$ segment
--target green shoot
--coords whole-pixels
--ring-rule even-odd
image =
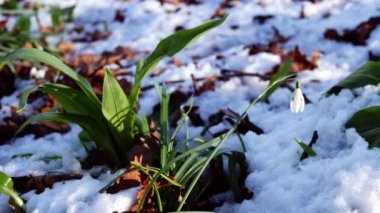
[[[14,186],[13,180],[6,174],[2,172],[0,172],[0,193],[2,193],[10,197],[15,201],[16,205],[20,207],[25,211],[26,211],[26,207],[22,199],[17,194],[13,189],[13,184]]]
[[[298,138],[294,138],[294,139],[306,153],[310,156],[315,157],[317,154],[313,149],[299,139]]]

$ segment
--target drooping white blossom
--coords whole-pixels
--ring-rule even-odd
[[[302,93],[301,87],[301,83],[298,81],[297,80],[296,87],[296,88],[292,96],[290,103],[290,109],[292,113],[298,113],[303,112],[305,106],[305,102],[304,97]]]
[[[33,77],[37,79],[41,79],[45,78],[45,75],[47,70],[46,68],[42,68],[38,69],[35,67],[33,67],[30,71],[30,76]]]

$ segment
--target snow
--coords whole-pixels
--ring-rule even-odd
[[[22,197],[28,199],[28,208],[32,212],[87,212],[105,212],[122,211],[131,208],[135,201],[134,197],[137,192],[138,188],[133,188],[114,195],[110,194],[101,194],[97,192],[108,182],[100,179],[95,179],[88,175],[85,175],[82,179],[55,184],[53,189],[47,189],[41,194],[37,195],[33,192],[29,192]]]
[[[85,157],[85,152],[79,141],[77,136],[80,130],[78,126],[74,126],[69,134],[61,135],[57,133],[51,134],[44,137],[43,138],[33,139],[34,135],[28,135],[17,139],[11,144],[2,145],[0,151],[1,158],[0,161],[0,170],[8,174],[12,174],[14,176],[19,176],[28,175],[30,171],[38,175],[44,174],[44,173],[49,171],[62,172],[71,172],[78,173],[81,169],[78,159]],[[60,156],[62,160],[52,160],[46,162],[45,157]],[[22,157],[13,157],[17,155],[27,154],[28,153],[34,153],[30,158]]]
[[[380,27],[373,31],[365,47],[323,39],[323,33],[328,28],[334,28],[341,33],[344,29],[351,28],[379,14],[380,2],[375,0],[352,1],[340,0],[326,0],[316,4],[291,0],[271,1],[245,0],[226,10],[230,15],[226,23],[208,33],[176,57],[185,64],[178,68],[166,60],[158,65],[166,71],[155,79],[159,82],[166,80],[187,80],[181,84],[187,92],[192,90],[191,73],[196,77],[206,77],[213,74],[220,75],[222,69],[227,69],[252,73],[264,74],[280,62],[280,57],[270,53],[261,53],[251,56],[245,46],[252,44],[266,44],[273,36],[273,27],[290,40],[284,45],[285,50],[291,51],[297,45],[309,58],[314,50],[321,50],[321,55],[316,70],[302,72],[297,76],[303,86],[302,90],[312,103],[306,105],[303,113],[295,115],[290,112],[289,103],[292,93],[287,89],[281,88],[274,92],[267,103],[259,102],[249,113],[250,120],[264,130],[264,134],[258,135],[250,132],[243,136],[247,149],[246,156],[249,166],[249,175],[245,184],[254,194],[253,198],[240,204],[227,200],[224,205],[216,209],[217,212],[380,212],[380,154],[378,149],[367,149],[367,143],[352,129],[345,130],[344,123],[359,109],[380,104],[379,87],[369,86],[355,90],[356,95],[345,89],[338,96],[323,97],[324,93],[336,83],[368,60],[368,50],[379,55],[380,39]],[[86,155],[77,138],[80,128],[73,125],[70,133],[62,135],[56,133],[37,139],[30,135],[15,139],[8,144],[0,146],[0,170],[12,176],[17,176],[50,172],[71,172],[83,174],[83,178],[55,184],[52,189],[47,189],[41,195],[32,191],[22,195],[30,212],[102,212],[125,211],[134,204],[137,187],[114,195],[98,193],[115,175],[108,172],[97,178],[91,176],[91,171],[83,170],[79,163]],[[198,5],[162,5],[157,1],[122,1],[94,0],[90,1],[79,1],[74,14],[76,24],[85,24],[86,30],[103,29],[101,24],[91,25],[96,20],[108,21],[112,34],[108,39],[91,43],[76,43],[77,53],[87,52],[95,54],[123,45],[142,52],[151,51],[162,38],[172,33],[177,26],[192,27],[209,19],[222,1],[203,1]],[[201,117],[205,120],[220,109],[230,108],[236,112],[242,113],[251,100],[263,90],[268,83],[256,77],[245,77],[217,83],[217,88],[194,98],[194,105],[198,105]],[[299,161],[302,150],[294,140],[295,136],[308,143],[315,129],[320,136],[314,147],[318,156]],[[17,106],[17,97],[32,81],[18,81],[16,93],[1,99],[1,118],[9,114],[9,106]],[[150,114],[154,105],[159,101],[155,90],[148,90],[141,99],[140,112]],[[225,147],[240,151],[240,142],[235,135],[226,142]],[[113,22],[115,9],[125,10],[126,18],[125,23]],[[254,15],[274,15],[262,25],[252,21]],[[32,0],[48,4],[69,5],[74,1]],[[6,197],[0,194],[0,212],[8,212]],[[212,133],[227,128],[230,124],[226,122],[209,129]],[[190,127],[190,135],[197,136],[201,131],[201,127]],[[12,155],[34,153],[30,158],[12,158]],[[60,156],[62,159],[46,161],[49,156]],[[66,32],[63,37],[67,40],[76,35]],[[219,200],[230,197],[228,193],[219,195]],[[43,15],[43,23],[49,23],[49,16]],[[144,81],[144,85],[153,84],[151,78]],[[224,59],[216,60],[217,53],[223,55]],[[172,92],[179,84],[168,86]],[[299,18],[302,9],[305,16],[304,20]],[[238,29],[230,29],[234,25],[239,25]],[[201,56],[196,61],[193,56]],[[185,134],[182,130],[179,137]],[[68,29],[74,26],[69,24]]]

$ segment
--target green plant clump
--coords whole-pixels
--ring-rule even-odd
[[[65,85],[49,83],[28,89],[21,95],[19,106],[19,111],[24,108],[29,95],[34,91],[39,90],[52,96],[57,100],[64,110],[64,112],[48,112],[35,115],[31,117],[19,128],[18,133],[28,124],[44,120],[50,120],[76,123],[82,127],[83,131],[80,135],[84,138],[90,137],[96,144],[96,146],[106,153],[113,163],[119,167],[125,163],[127,158],[126,153],[133,146],[133,142],[137,134],[148,134],[149,130],[147,120],[144,115],[137,114],[138,96],[142,82],[156,65],[166,56],[171,57],[183,49],[197,38],[209,30],[223,23],[226,18],[211,21],[191,29],[179,31],[161,41],[151,55],[145,60],[140,60],[137,66],[134,84],[128,98],[121,87],[108,69],[106,71],[103,88],[103,96],[101,100],[96,96],[89,82],[57,58],[49,53],[36,49],[19,49],[0,59],[1,65],[19,59],[24,59],[42,62],[55,68],[70,77],[80,88],[80,90],[74,89]]]
[[[19,128],[18,133],[28,124],[44,120],[49,120],[76,123],[84,129],[80,134],[80,138],[93,140],[98,148],[102,150],[118,168],[127,164],[127,152],[134,144],[136,136],[151,134],[146,116],[137,113],[138,98],[142,82],[161,59],[167,56],[171,57],[183,49],[201,35],[224,22],[227,17],[217,20],[211,21],[191,29],[179,31],[161,41],[153,52],[144,60],[140,60],[136,67],[135,80],[130,95],[126,95],[110,71],[106,68],[103,87],[103,96],[101,100],[96,96],[89,82],[53,55],[37,49],[20,49],[0,59],[1,65],[14,60],[24,59],[42,62],[55,68],[70,77],[79,86],[79,90],[62,84],[50,83],[27,89],[20,98],[19,111],[24,108],[30,94],[37,90],[47,93],[57,99],[62,109],[55,111],[37,114],[31,117]],[[181,211],[188,199],[196,200],[204,189],[198,189],[199,179],[207,168],[211,160],[224,155],[230,158],[229,169],[232,180],[231,184],[234,192],[239,193],[236,170],[237,165],[243,165],[244,156],[220,149],[229,136],[235,132],[238,125],[246,117],[249,110],[259,101],[270,96],[277,87],[292,76],[287,76],[291,61],[287,61],[282,67],[280,72],[270,82],[269,86],[255,99],[251,103],[228,131],[220,136],[207,141],[201,138],[187,138],[183,141],[175,141],[178,132],[182,125],[186,125],[186,118],[191,111],[192,103],[186,112],[182,107],[182,116],[176,129],[171,133],[169,126],[169,101],[170,97],[164,84],[159,95],[161,100],[160,121],[160,163],[159,167],[145,166],[135,162],[130,162],[133,168],[145,174],[149,180],[142,198],[139,202],[138,211],[142,210],[146,200],[152,191],[157,200],[156,209],[161,212],[174,211]],[[189,143],[197,143],[193,148],[189,148]],[[168,187],[163,187],[161,183],[168,183]],[[90,149],[83,143],[84,149]],[[198,193],[194,193],[195,189]]]
[[[226,155],[229,159],[229,169],[231,177],[236,177],[231,180],[232,189],[238,193],[237,180],[235,172],[236,165],[245,163],[238,159],[242,156],[220,149],[229,136],[235,132],[238,126],[247,115],[248,111],[259,101],[275,90],[280,85],[293,76],[286,75],[270,82],[269,86],[254,99],[230,129],[225,133],[220,136],[207,141],[200,138],[186,139],[179,143],[175,143],[176,134],[181,126],[185,124],[185,120],[192,107],[191,103],[187,112],[183,112],[182,117],[171,137],[168,127],[169,118],[168,115],[168,103],[170,97],[166,90],[165,84],[163,87],[161,96],[161,114],[160,118],[161,134],[161,144],[160,149],[161,163],[159,168],[148,166],[143,166],[134,162],[131,163],[137,170],[141,171],[148,176],[150,180],[149,184],[145,189],[143,196],[138,207],[138,213],[142,208],[152,189],[157,199],[157,208],[159,212],[164,212],[173,211],[180,212],[190,197],[194,200],[198,199],[205,188],[193,193],[201,176],[207,168],[211,160],[222,155]],[[162,181],[168,181],[170,187],[158,187]],[[190,150],[188,146],[189,142],[199,143]],[[171,187],[178,187],[174,191]]]

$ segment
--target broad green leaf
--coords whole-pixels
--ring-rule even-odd
[[[0,171],[0,193],[2,193],[10,197],[14,200],[17,205],[25,210],[25,206],[23,201],[17,194],[14,190],[13,187],[13,180],[6,174]]]
[[[132,132],[133,124],[129,125],[129,121],[134,118],[128,117],[136,115],[128,112],[132,109],[130,109],[129,101],[126,95],[116,79],[113,77],[108,68],[106,69],[103,86],[103,90],[102,111],[104,116],[108,121],[110,125],[116,132],[118,140],[121,144],[126,143],[131,143],[131,141],[126,141],[132,139]],[[127,148],[125,145],[120,148]]]
[[[274,75],[273,76],[270,81],[269,86],[272,86],[273,83],[280,79],[284,77],[288,74],[290,70],[292,65],[292,62],[289,58],[279,69],[277,73]],[[269,90],[268,91],[265,96],[265,100],[267,101],[270,96],[280,85],[279,84],[274,86]]]
[[[5,188],[9,190],[13,190],[13,181],[9,176],[2,172],[0,172],[0,185],[1,189]]]
[[[338,94],[341,90],[346,88],[349,89],[353,89],[366,86],[367,85],[376,85],[380,83],[380,64],[376,62],[370,61],[364,65],[356,71],[348,76],[337,84],[327,91],[326,95],[328,96],[334,94]]]
[[[65,85],[59,84],[45,84],[38,87],[38,89],[54,97],[62,106],[68,113],[86,115],[96,118],[101,118],[102,114],[99,107],[98,107],[82,92]]]
[[[80,139],[81,140],[85,142],[88,142],[93,141],[93,140],[89,134],[89,133],[84,130],[82,130],[78,135],[78,136]]]
[[[375,106],[367,108],[366,108],[359,111],[355,113],[351,119],[346,123],[345,127],[348,128],[355,128],[358,133],[369,143],[369,147],[380,147],[380,106]]]
[[[93,91],[91,86],[89,82],[83,77],[69,67],[56,57],[48,53],[41,50],[30,48],[21,48],[9,54],[4,57],[0,58],[0,64],[6,63],[10,61],[24,59],[34,61],[38,61],[44,63],[53,67],[62,72],[74,80],[83,91],[91,100],[94,104],[98,104],[100,109],[100,102],[99,100]]]
[[[208,22],[191,29],[183,30],[177,32],[171,35],[160,41],[160,42],[152,53],[145,61],[140,69],[138,69],[138,73],[136,73],[134,85],[131,92],[130,98],[130,102],[133,107],[135,107],[137,102],[137,97],[140,89],[141,83],[143,80],[149,73],[159,62],[163,58],[166,56],[171,57],[183,49],[202,35],[213,28],[217,27],[221,24],[226,20],[227,16],[224,17],[224,18]]]
[[[299,139],[297,138],[295,138],[295,140],[306,153],[310,156],[315,157],[317,154],[313,149]]]
[[[77,124],[81,126],[94,140],[99,148],[106,152],[109,157],[118,165],[120,164],[117,152],[114,148],[112,142],[112,138],[109,138],[109,133],[104,125],[97,125],[96,121],[92,117],[84,115],[65,113],[61,113],[47,112],[43,113],[37,114],[28,118],[19,128],[16,132],[15,135],[19,134],[26,126],[32,123],[47,120],[53,121],[68,122]]]
[[[30,94],[33,92],[37,89],[36,87],[33,87],[29,88],[23,91],[21,95],[18,108],[18,112],[23,110],[24,109],[27,102],[27,100]]]

